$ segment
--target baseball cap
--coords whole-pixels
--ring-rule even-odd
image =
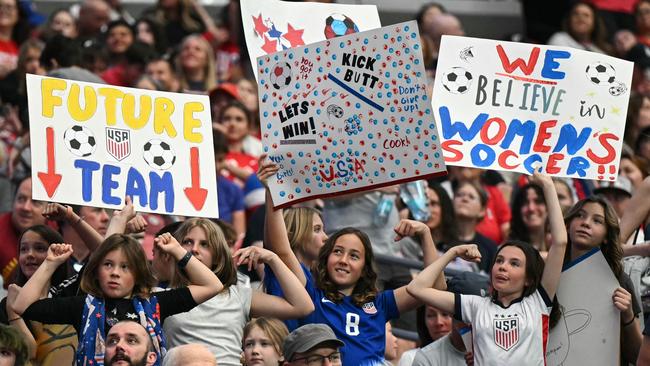
[[[465,295],[475,295],[484,297],[488,294],[489,278],[485,275],[467,271],[456,274],[447,281],[447,291]]]
[[[321,344],[326,342],[334,344],[338,347],[342,347],[346,344],[340,340],[336,336],[330,327],[325,324],[307,324],[296,329],[289,334],[285,339],[283,346],[283,351],[285,360],[290,361],[295,354],[305,352]]]
[[[622,193],[630,197],[632,196],[632,183],[627,177],[619,175],[616,180],[612,181],[606,182],[601,187],[594,189],[593,194],[600,194],[604,193],[608,191],[613,191],[617,192]]]

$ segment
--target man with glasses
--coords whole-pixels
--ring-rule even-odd
[[[344,342],[336,338],[335,334],[329,326],[324,324],[308,324],[296,329],[288,335],[284,342],[283,350],[285,362],[283,366],[301,366],[342,365],[341,356],[339,348],[345,346]]]

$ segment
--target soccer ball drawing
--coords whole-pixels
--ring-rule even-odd
[[[144,144],[143,157],[146,163],[152,168],[160,170],[166,170],[172,167],[176,159],[175,153],[171,146],[166,142],[157,139],[153,139]]]
[[[353,20],[345,15],[341,14],[333,14],[326,18],[324,32],[326,39],[329,39],[345,35],[360,32],[357,26]]]
[[[270,79],[272,84],[275,89],[282,89],[286,87],[290,84],[292,80],[291,67],[288,63],[284,62],[278,62],[272,69],[270,75]]]
[[[471,85],[473,78],[470,72],[460,67],[452,67],[449,71],[444,73],[442,79],[442,83],[444,88],[451,93],[456,94],[462,94],[466,93],[469,89]]]
[[[587,78],[593,83],[597,85],[606,85],[608,86],[614,82],[616,74],[614,69],[611,65],[601,62],[597,62],[592,64],[588,65],[585,71]]]
[[[64,136],[64,142],[67,149],[73,154],[80,157],[86,157],[91,155],[96,150],[96,143],[95,138],[91,131],[85,127],[77,125],[75,125],[65,131]]]
[[[610,95],[614,96],[618,96],[623,94],[628,91],[626,85],[620,82],[615,82],[609,87],[609,91]]]
[[[339,106],[334,104],[330,104],[327,108],[327,111],[328,115],[331,115],[335,117],[336,118],[340,118],[343,116],[344,112],[344,110]]]

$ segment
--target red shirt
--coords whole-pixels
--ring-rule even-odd
[[[11,211],[0,216],[0,268],[4,282],[5,289],[13,278],[14,272],[18,264],[18,236],[11,220]]]
[[[483,189],[486,191],[488,198],[485,216],[481,222],[476,226],[476,231],[486,237],[498,244],[502,244],[503,238],[501,230],[501,225],[510,221],[511,217],[511,210],[497,186],[483,185]]]
[[[225,158],[225,162],[228,164],[234,163],[238,167],[253,174],[257,172],[258,164],[258,160],[254,157],[247,154],[236,152],[229,152]],[[226,170],[225,169],[222,173],[224,177],[238,184],[242,189],[244,185],[244,181],[241,180],[232,175],[231,173]]]

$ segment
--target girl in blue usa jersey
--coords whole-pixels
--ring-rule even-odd
[[[304,285],[316,309],[313,313],[288,325],[293,327],[311,323],[325,323],[333,329],[339,339],[345,342],[345,346],[341,349],[343,365],[371,366],[384,364],[385,334],[385,323],[401,314],[422,304],[407,293],[405,287],[381,292],[375,286],[377,275],[371,265],[374,258],[371,244],[367,235],[358,229],[348,228],[337,231],[322,244],[316,231],[304,251],[309,251],[320,245],[315,265],[311,270],[298,260],[291,248],[286,229],[282,210],[273,210],[270,194],[267,189],[266,233],[265,245],[277,254],[297,276]],[[402,220],[395,229],[397,241],[405,236],[418,236],[422,243],[425,261],[432,262],[437,256],[429,229],[425,224],[416,221]],[[277,165],[266,161],[263,156],[260,160],[258,175],[262,182],[279,171]],[[267,289],[274,287],[274,279],[272,273],[266,271],[265,282]],[[445,286],[443,277],[436,285]],[[301,230],[313,230],[302,226]]]
[[[407,287],[409,293],[427,304],[448,312],[452,312],[458,320],[472,324],[475,364],[480,365],[545,365],[545,351],[547,343],[552,303],[559,281],[565,252],[567,245],[567,235],[560,206],[553,182],[549,177],[535,173],[531,180],[542,187],[545,196],[553,242],[548,253],[545,264],[539,253],[530,244],[517,241],[509,241],[499,247],[490,271],[490,278],[493,292],[491,297],[467,296],[430,288],[448,263],[456,257],[461,257],[467,260],[480,261],[480,254],[476,246],[472,244],[454,247],[419,274]]]

